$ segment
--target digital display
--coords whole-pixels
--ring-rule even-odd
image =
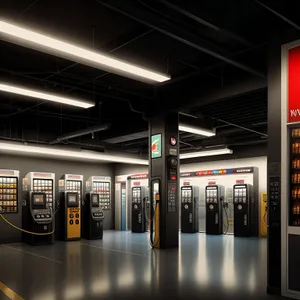
[[[92,195],[92,206],[99,206],[99,199],[98,195]]]
[[[45,205],[46,203],[44,195],[34,195],[33,198],[33,204],[36,205]]]
[[[76,203],[77,199],[76,195],[69,195],[68,198],[68,202],[71,203]]]

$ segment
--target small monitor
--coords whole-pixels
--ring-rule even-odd
[[[46,204],[46,199],[45,194],[34,194],[33,197],[33,205],[40,206],[45,206]]]
[[[67,199],[68,205],[69,206],[77,206],[78,204],[78,195],[73,193],[68,193]]]
[[[99,195],[97,194],[92,194],[91,197],[91,201],[92,207],[98,207],[99,205]]]

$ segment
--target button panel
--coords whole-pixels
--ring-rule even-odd
[[[168,186],[168,212],[177,212],[176,207],[177,191],[176,184],[173,184],[169,183]]]

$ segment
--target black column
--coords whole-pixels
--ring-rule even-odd
[[[281,45],[276,43],[271,45],[269,53],[268,76],[268,168],[267,172],[268,180],[268,188],[267,192],[268,198],[268,235],[267,237],[268,247],[267,251],[268,255],[268,268],[267,289],[268,293],[275,294],[281,294],[281,209],[280,192],[278,198],[275,199],[274,193],[276,184],[280,186],[281,178]]]
[[[149,175],[150,197],[154,198],[155,189],[154,182],[159,183],[159,195],[160,200],[158,205],[159,207],[159,244],[157,248],[165,248],[178,247],[179,215],[179,153],[178,120],[179,118],[178,113],[164,113],[153,117],[149,121],[149,132],[150,138]]]

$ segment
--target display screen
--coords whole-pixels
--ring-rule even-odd
[[[68,202],[71,203],[76,203],[77,199],[76,195],[68,195]]]
[[[92,206],[99,206],[99,199],[98,195],[92,195]]]
[[[38,194],[40,195],[33,195],[33,204],[36,205],[46,205],[46,200],[45,195],[44,195]]]

